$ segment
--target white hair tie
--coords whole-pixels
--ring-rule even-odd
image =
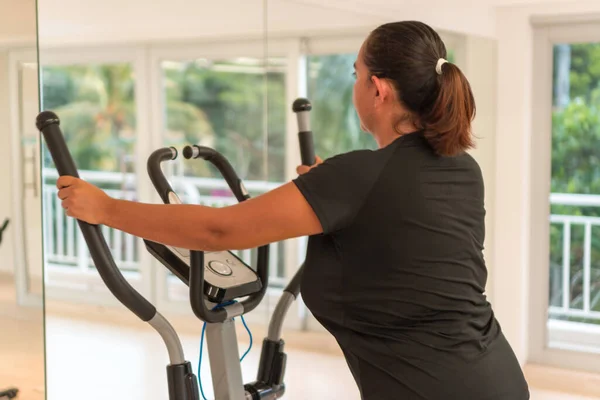
[[[437,74],[440,75],[442,74],[442,65],[446,63],[448,63],[448,61],[443,58],[441,58],[437,61],[436,70]]]

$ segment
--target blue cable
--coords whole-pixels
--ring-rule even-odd
[[[243,314],[241,317],[243,324],[247,331],[249,335],[249,341],[250,341],[248,349],[246,351],[242,357],[241,356],[240,362],[242,362],[248,353],[251,351],[253,343],[253,340],[251,332],[247,325],[243,316]]]
[[[204,321],[202,332],[201,334],[200,351],[198,367],[198,379],[200,391],[202,396],[203,400],[207,400],[204,394],[201,379],[201,367],[203,352],[203,345],[206,327],[207,323]],[[242,362],[248,353],[251,351],[253,343],[253,338],[251,332],[246,323],[242,314],[241,318],[242,322],[248,333],[250,342],[249,347],[240,359],[240,362]],[[235,303],[237,301],[233,300],[228,302],[216,305],[212,310],[219,308]]]
[[[206,322],[204,322],[201,338],[200,347],[200,352],[198,368],[198,379],[200,391],[202,396],[203,400],[207,400],[204,394],[201,379],[200,372],[201,374],[201,367],[203,350],[204,334],[205,334]]]

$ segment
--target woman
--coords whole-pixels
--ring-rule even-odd
[[[470,85],[457,66],[446,61],[446,48],[437,33],[425,24],[413,21],[385,24],[374,30],[362,45],[355,66],[356,80],[353,99],[363,130],[373,135],[380,149],[356,151],[337,156],[311,167],[298,167],[299,177],[270,192],[229,208],[212,208],[194,205],[152,205],[111,199],[96,187],[72,177],[59,178],[59,196],[68,215],[95,224],[104,224],[156,242],[197,250],[245,249],[300,236],[310,235],[302,288],[303,299],[314,315],[337,340],[364,399],[491,400],[529,400],[528,387],[518,363],[484,295],[487,273],[482,253],[484,238],[484,187],[479,166],[465,151],[474,145],[470,126],[476,110]]]

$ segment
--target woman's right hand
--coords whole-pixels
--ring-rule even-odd
[[[314,164],[311,166],[303,165],[299,165],[296,170],[299,176],[300,175],[305,174],[313,168],[317,166],[322,163],[323,163],[323,161],[320,157],[316,156],[315,157],[315,164]]]

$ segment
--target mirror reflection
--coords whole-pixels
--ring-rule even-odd
[[[39,134],[31,121],[39,113],[38,69],[37,56],[36,7],[35,1],[19,1],[5,0],[0,2],[0,98],[1,122],[4,141],[1,151],[0,180],[4,189],[0,198],[0,257],[3,261],[0,265],[0,348],[2,363],[0,367],[0,399],[20,398],[45,399],[44,361],[43,266],[42,235],[42,214]]]
[[[376,26],[389,21],[394,14],[384,7],[376,12],[365,3],[325,5],[310,1],[255,0],[130,2],[126,8],[114,0],[89,5],[73,0],[47,0],[39,5],[41,81],[43,109],[55,112],[60,118],[60,128],[81,177],[117,199],[148,203],[171,201],[175,198],[158,193],[146,167],[151,154],[162,148],[177,148],[177,159],[161,162],[161,169],[180,202],[222,208],[238,202],[233,192],[213,163],[184,158],[184,146],[193,145],[213,148],[229,161],[253,198],[294,179],[301,161],[297,117],[291,106],[298,97],[308,97],[312,106],[310,114],[315,150],[323,160],[352,150],[377,148],[374,139],[363,132],[353,104],[353,67],[363,41]],[[174,362],[159,334],[115,299],[104,280],[75,219],[66,216],[57,193],[58,170],[55,155],[43,146],[43,186],[48,365],[48,399],[78,398],[83,391],[90,400],[115,396],[131,399],[165,399],[169,392],[165,366]],[[176,252],[173,265],[148,249],[148,243],[116,228],[100,227],[119,273],[173,325],[183,346],[185,358],[201,383],[201,395],[215,399],[224,391],[212,381],[220,366],[213,363],[220,351],[214,333],[206,332],[190,306],[190,289],[174,265],[192,263],[186,252]],[[299,298],[288,308],[283,327],[287,358],[285,398],[360,398],[359,392],[338,345]],[[444,22],[437,16],[425,21],[438,30],[448,50],[447,59],[465,69],[479,101],[476,129],[481,142],[473,152],[487,179],[493,175],[494,92],[488,84],[489,75],[476,72],[494,70],[495,40],[462,28],[459,20]],[[249,332],[236,320],[239,357],[230,349],[229,360],[240,358],[252,347],[240,366],[243,382],[253,382],[259,370],[262,339],[269,334],[269,324],[286,287],[306,257],[306,237],[271,244],[267,288],[260,304],[245,316]],[[228,271],[228,259],[255,267],[260,259],[257,249],[244,249],[227,256],[212,272]],[[493,186],[486,193],[486,200],[493,197]],[[85,368],[73,370],[85,358]],[[492,216],[493,204],[489,200],[488,212]],[[487,255],[495,250],[487,244]]]
[[[147,163],[154,151],[173,146],[179,157],[161,163],[161,170],[181,202],[222,208],[238,201],[215,166],[202,160],[186,160],[183,155],[185,145],[207,146],[226,156],[252,197],[274,188],[283,178],[282,135],[269,135],[266,102],[266,70],[279,68],[265,63],[265,6],[262,0],[188,3],[167,1],[129,3],[127,9],[114,0],[95,4],[92,13],[88,4],[66,0],[52,0],[39,3],[41,79],[43,110],[52,110],[60,119],[60,129],[82,179],[99,187],[113,198],[156,204],[163,201],[149,177]],[[142,321],[117,301],[102,279],[102,267],[97,264],[76,221],[66,215],[57,196],[58,165],[46,143],[43,150],[44,215],[47,299],[48,399],[78,399],[85,391],[87,399],[121,398],[134,399],[165,399],[169,394],[169,381],[164,367],[174,361],[155,328]],[[191,311],[189,289],[174,270],[167,269],[147,248],[143,239],[103,225],[101,229],[118,271],[138,294],[147,299],[175,328],[193,373],[199,376],[205,396],[215,398],[207,344],[200,348],[203,324]],[[271,311],[267,300],[245,317],[254,335],[262,336]],[[242,365],[245,382],[256,375],[259,354],[257,342]],[[272,252],[269,266],[273,283],[282,272],[283,248]],[[257,250],[241,250],[233,253],[240,261],[256,266]],[[240,351],[245,351],[250,343],[248,334],[239,323]],[[72,369],[86,359],[85,368]]]

